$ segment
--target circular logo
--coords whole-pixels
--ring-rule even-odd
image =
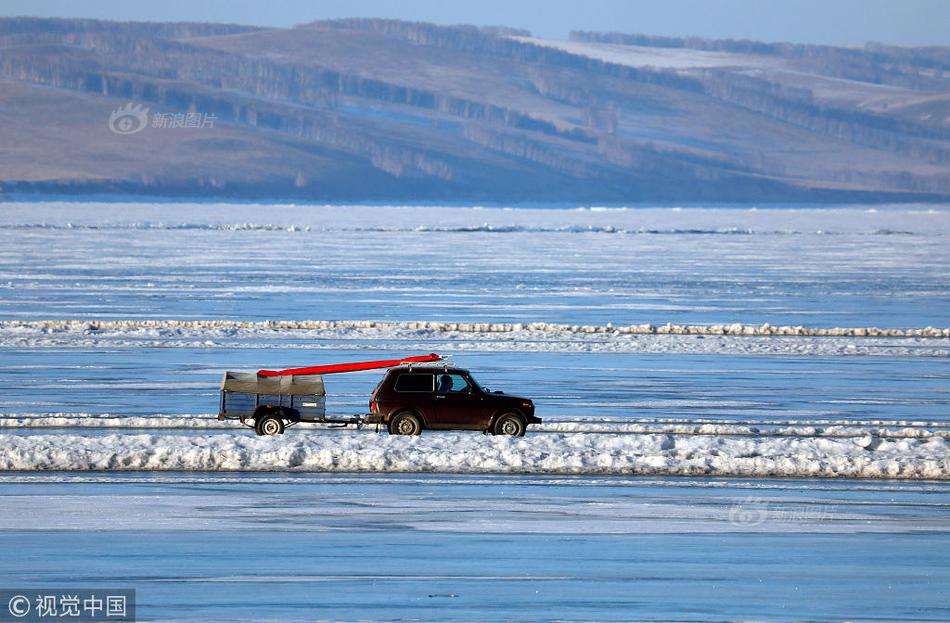
[[[30,601],[26,596],[20,595],[15,595],[9,600],[8,607],[10,614],[17,618],[21,618],[27,615],[30,610]]]
[[[767,505],[760,500],[750,498],[740,503],[735,505],[730,509],[729,520],[732,525],[743,527],[754,527],[763,524],[767,517]]]
[[[148,115],[149,109],[140,105],[134,105],[130,103],[122,107],[113,110],[109,119],[109,127],[111,131],[117,134],[132,134],[142,131],[148,124]]]

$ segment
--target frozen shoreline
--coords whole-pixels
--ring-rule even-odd
[[[467,474],[482,473],[656,475],[704,475],[751,477],[831,477],[950,480],[950,440],[945,438],[889,439],[868,435],[858,438],[693,436],[670,434],[642,434],[554,433],[517,439],[468,434],[426,434],[418,439],[361,433],[258,438],[246,434],[182,435],[119,434],[96,436],[46,434],[25,436],[0,434],[0,469],[8,471],[155,471],[425,472]]]

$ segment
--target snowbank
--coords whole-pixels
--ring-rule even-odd
[[[350,321],[282,321],[260,322],[221,320],[78,320],[0,321],[0,348],[137,348],[144,347],[212,349],[221,348],[315,350],[337,348],[341,344],[379,350],[385,349],[461,352],[587,352],[665,354],[671,353],[702,354],[833,356],[950,357],[950,329],[930,328],[907,329],[776,327],[768,325],[677,325],[587,326],[544,323],[479,323]]]
[[[85,203],[81,212],[70,202],[31,202],[16,204],[18,208],[0,212],[0,230],[135,231],[141,230],[265,232],[320,235],[326,232],[430,232],[513,234],[522,233],[592,233],[640,235],[672,235],[735,234],[753,236],[862,235],[940,236],[950,231],[950,214],[943,205],[911,204],[754,209],[747,205],[710,207],[590,206],[569,209],[386,205],[309,205],[304,208],[288,204]]]
[[[344,472],[386,472],[691,475],[929,479],[950,479],[950,440],[942,438],[886,440],[869,435],[857,439],[684,436],[666,434],[622,435],[580,433],[535,435],[517,439],[468,434],[427,434],[415,439],[367,433],[333,433],[260,438],[245,434],[188,435],[120,435],[94,436],[66,435],[0,435],[0,470],[212,470]]]
[[[640,418],[620,419],[584,417],[562,417],[545,418],[545,424],[531,426],[531,431],[538,433],[664,434],[687,435],[718,435],[772,437],[812,437],[855,438],[869,436],[884,438],[924,438],[937,437],[950,438],[950,424],[933,422],[870,421],[866,422],[823,420],[812,421],[802,420],[692,420],[672,418]],[[220,421],[212,414],[174,416],[162,415],[138,416],[120,416],[105,414],[50,413],[46,414],[10,414],[0,416],[0,428],[111,428],[131,430],[181,429],[186,430],[224,429],[239,430],[236,421]],[[300,423],[297,431],[322,430],[330,427],[322,424]]]
[[[14,320],[0,321],[0,330],[32,329],[47,332],[106,332],[133,329],[208,330],[219,329],[242,330],[293,330],[329,330],[374,329],[387,331],[406,330],[440,333],[553,333],[629,335],[771,336],[828,337],[907,337],[950,338],[950,328],[894,328],[860,327],[821,328],[811,327],[738,324],[682,325],[669,323],[662,325],[644,324],[623,326],[605,325],[573,325],[541,322],[519,323],[494,323],[419,321],[332,320],[276,321],[193,320],[47,320],[25,321]]]
[[[141,416],[121,416],[81,413],[52,413],[48,414],[11,414],[0,416],[0,428],[112,428],[135,429],[234,429],[237,425],[234,421],[226,422],[218,421],[214,415],[196,416],[165,416],[161,415]]]

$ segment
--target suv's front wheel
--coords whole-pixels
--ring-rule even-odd
[[[519,415],[515,413],[507,413],[502,415],[496,420],[492,430],[493,435],[524,436],[526,429],[526,424],[523,418]]]
[[[390,434],[401,435],[420,435],[422,429],[421,420],[414,413],[408,412],[403,412],[394,416],[390,421],[388,430]]]

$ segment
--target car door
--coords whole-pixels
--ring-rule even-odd
[[[457,372],[444,372],[436,375],[436,415],[439,427],[450,428],[461,428],[482,429],[487,427],[490,416],[487,402],[481,390],[464,374]]]
[[[433,371],[422,371],[418,372],[412,371],[403,373],[397,377],[393,386],[393,400],[391,410],[393,414],[405,410],[414,411],[422,417],[427,426],[437,427],[438,418],[435,397],[435,380]]]

